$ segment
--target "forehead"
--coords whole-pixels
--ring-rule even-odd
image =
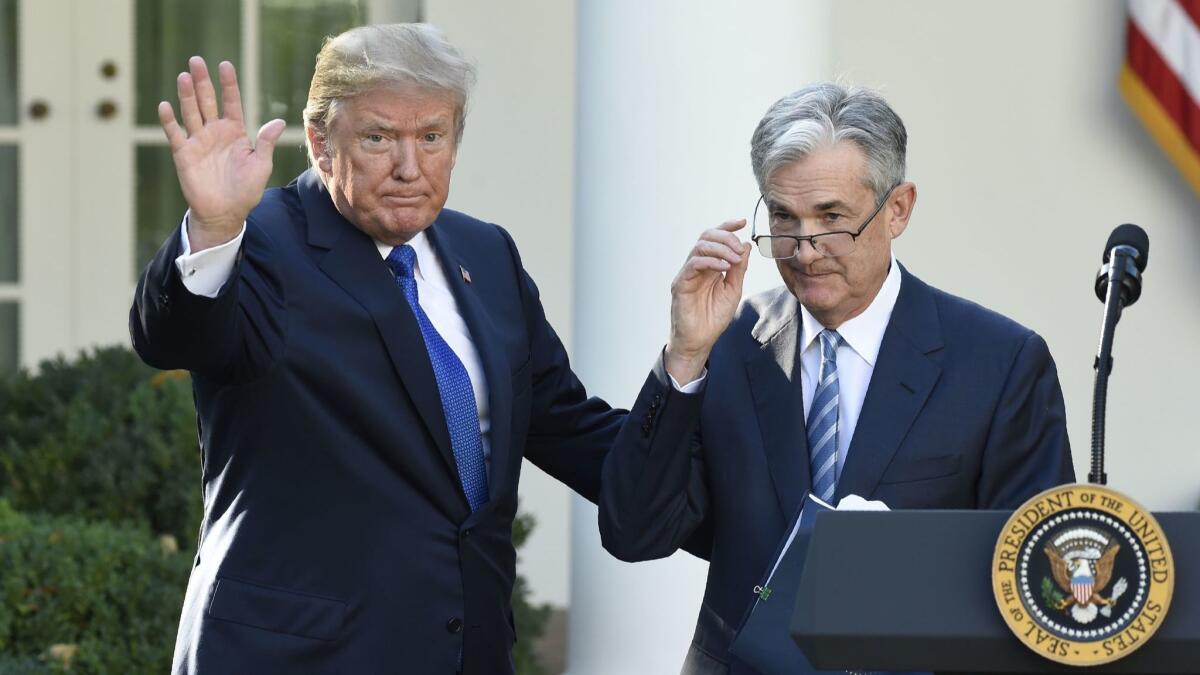
[[[385,123],[391,126],[402,127],[427,126],[433,124],[453,124],[459,105],[457,97],[451,92],[410,85],[391,85],[370,90],[344,100],[338,115],[356,123]]]
[[[767,179],[767,199],[778,203],[789,204],[799,207],[834,201],[840,201],[853,204],[870,197],[871,190],[867,185],[866,158],[858,146],[848,141],[839,142],[820,146],[798,161],[787,164],[774,171]]]

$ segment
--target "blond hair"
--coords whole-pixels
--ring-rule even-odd
[[[451,93],[456,97],[455,142],[461,141],[465,120],[468,96],[475,77],[474,69],[457,48],[450,44],[438,29],[428,24],[410,23],[360,26],[326,40],[316,58],[316,65],[303,115],[305,127],[312,129],[323,140],[343,101],[367,91],[393,85],[413,85]],[[311,143],[305,138],[310,161],[315,167],[316,161]]]

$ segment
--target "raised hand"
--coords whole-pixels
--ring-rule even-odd
[[[214,86],[202,57],[194,56],[189,61],[189,72],[180,74],[177,79],[180,112],[184,121],[181,129],[170,103],[165,100],[158,105],[159,118],[170,145],[181,189],[191,211],[188,224],[188,234],[192,250],[197,251],[222,244],[237,236],[248,214],[261,199],[272,169],[272,152],[286,124],[280,119],[271,120],[260,128],[255,145],[251,145],[245,129],[240,94],[233,65],[225,60],[218,68],[225,115],[219,115]]]
[[[750,244],[741,242],[734,233],[745,227],[746,221],[742,219],[724,222],[719,227],[705,231],[693,248],[687,261],[672,283],[671,332],[665,354],[665,365],[669,374],[680,384],[691,382],[699,376],[714,344],[730,322],[741,298],[743,282],[749,259]]]

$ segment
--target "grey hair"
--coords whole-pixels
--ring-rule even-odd
[[[864,154],[867,166],[865,182],[879,200],[892,186],[904,181],[907,134],[904,123],[882,97],[870,90],[826,82],[808,86],[781,98],[772,105],[760,121],[751,139],[751,163],[760,191],[766,195],[768,179],[783,166],[802,160],[819,147],[845,140],[854,143]]]
[[[324,138],[343,101],[372,89],[392,85],[413,85],[451,93],[457,100],[455,127],[456,144],[461,140],[464,129],[468,97],[475,78],[475,70],[458,49],[449,43],[438,29],[428,24],[410,23],[359,26],[326,40],[316,58],[316,65],[303,115],[305,127],[313,129],[319,137]],[[310,142],[306,139],[310,161],[315,167],[316,161]]]

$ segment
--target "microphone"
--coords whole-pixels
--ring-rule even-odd
[[[1094,365],[1095,381],[1093,400],[1091,469],[1089,483],[1106,485],[1107,477],[1104,468],[1104,435],[1108,378],[1113,366],[1111,355],[1115,329],[1123,308],[1132,305],[1140,298],[1143,274],[1148,260],[1149,241],[1146,232],[1135,224],[1122,224],[1113,231],[1105,246],[1101,267],[1093,284],[1097,296],[1105,305],[1100,344]]]
[[[1095,289],[1098,300],[1106,302],[1108,288],[1116,272],[1119,279],[1120,291],[1118,299],[1121,307],[1126,307],[1133,304],[1139,299],[1141,291],[1141,275],[1147,265],[1149,244],[1146,232],[1135,224],[1122,224],[1111,233],[1105,247],[1102,260],[1103,264],[1096,276]]]

